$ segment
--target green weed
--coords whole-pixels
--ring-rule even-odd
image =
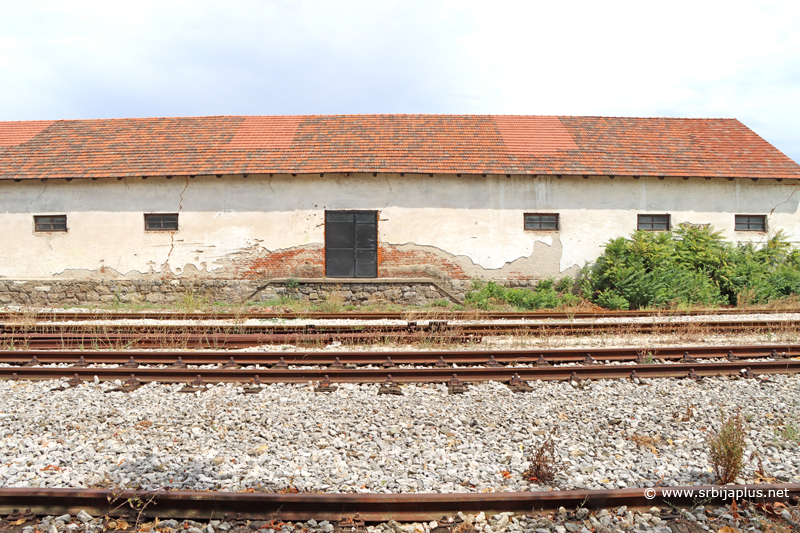
[[[507,304],[519,309],[546,309],[574,307],[581,303],[581,298],[570,291],[574,285],[574,279],[566,278],[557,282],[552,278],[548,278],[539,281],[533,289],[511,288],[506,288],[492,281],[487,283],[479,282],[473,282],[472,289],[465,297],[465,304],[479,309],[488,310],[500,305]]]
[[[800,427],[796,426],[793,422],[788,422],[783,430],[779,431],[776,429],[775,431],[777,439],[784,441],[800,442]]]

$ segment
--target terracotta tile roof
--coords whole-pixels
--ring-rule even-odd
[[[800,166],[735,119],[622,118],[461,115],[334,115],[330,116],[150,118],[37,122],[0,122],[0,179],[278,173],[373,172],[573,175],[617,175],[782,178],[800,178]]]
[[[224,146],[229,149],[253,150],[258,149],[287,149],[291,148],[296,131],[302,119],[300,116],[254,116],[245,118],[237,130],[230,142]]]
[[[0,122],[0,147],[4,147],[15,146],[27,142],[46,128],[51,125],[53,121],[20,121],[18,122]]]
[[[567,129],[557,116],[495,116],[495,122],[505,145],[509,152],[516,155],[546,153],[555,153],[559,151],[578,150],[579,148]]]

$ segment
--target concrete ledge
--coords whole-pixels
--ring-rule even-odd
[[[137,303],[147,303],[155,305],[197,305],[201,302],[223,302],[233,304],[274,300],[285,297],[310,303],[335,302],[342,305],[397,304],[406,305],[425,305],[444,299],[461,305],[467,281],[448,281],[429,278],[320,278],[228,279],[206,278],[106,278],[92,279],[36,278],[18,279],[0,278],[0,304],[44,307],[78,305],[107,305]]]
[[[292,282],[307,285],[332,285],[337,286],[373,284],[376,285],[388,284],[397,285],[409,285],[428,284],[432,285],[438,289],[442,296],[454,303],[459,305],[463,305],[463,300],[459,298],[455,293],[446,286],[447,282],[443,280],[432,278],[275,278],[273,279],[264,280],[264,287],[259,290],[248,298],[252,298],[255,294],[270,284],[275,284],[286,285]]]

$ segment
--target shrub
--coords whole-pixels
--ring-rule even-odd
[[[793,249],[780,231],[760,247],[749,243],[734,246],[711,228],[701,228],[684,225],[670,232],[634,232],[629,239],[621,238],[611,240],[606,245],[604,253],[593,263],[583,268],[578,277],[578,284],[583,297],[601,306],[613,309],[631,309],[653,307],[678,307],[692,305],[718,306],[728,304],[763,304],[800,293],[800,251]]]
[[[737,413],[726,420],[718,432],[709,431],[706,435],[706,441],[708,445],[710,461],[716,477],[716,483],[721,485],[734,482],[741,472],[744,464],[745,438],[745,422],[741,415]]]
[[[557,282],[552,278],[548,278],[539,281],[533,289],[511,288],[506,288],[492,281],[485,283],[479,283],[473,282],[472,290],[465,297],[465,304],[482,309],[489,309],[493,306],[507,304],[520,309],[530,310],[535,309],[547,309],[563,307],[574,307],[582,301],[580,297],[568,291],[575,286],[575,278],[566,278]]]

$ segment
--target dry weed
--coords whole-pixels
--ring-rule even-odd
[[[716,476],[716,483],[722,485],[734,482],[744,468],[745,435],[746,435],[744,418],[738,413],[726,419],[718,432],[706,431],[706,442],[709,448],[709,457]]]
[[[636,444],[639,449],[643,447],[649,449],[652,453],[657,454],[657,450],[656,445],[661,444],[662,440],[660,436],[657,435],[653,436],[644,436],[636,434],[631,437],[631,440]]]
[[[546,483],[553,481],[558,473],[561,465],[560,460],[555,451],[554,433],[551,433],[540,446],[534,449],[530,457],[530,467],[522,474],[529,482]]]

